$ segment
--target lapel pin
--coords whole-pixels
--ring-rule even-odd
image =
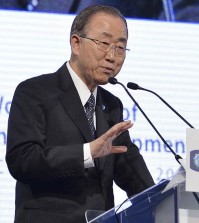
[[[102,107],[102,110],[105,110],[105,105],[100,106]]]

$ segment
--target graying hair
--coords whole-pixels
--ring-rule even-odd
[[[123,21],[125,25],[127,30],[127,35],[128,33],[128,29],[126,20],[119,10],[115,8],[110,6],[98,5],[93,5],[95,6],[90,6],[86,8],[77,15],[74,20],[71,27],[70,37],[74,34],[76,34],[80,36],[85,36],[86,33],[85,32],[86,27],[90,20],[92,16],[98,13],[103,13],[117,17],[121,18]]]

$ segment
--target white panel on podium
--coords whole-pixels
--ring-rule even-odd
[[[186,134],[187,138],[186,136],[186,191],[192,191],[199,192],[199,130],[197,129],[187,129]]]

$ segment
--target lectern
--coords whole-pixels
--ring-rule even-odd
[[[199,129],[187,129],[186,149],[187,161],[180,158],[181,165],[176,174],[169,180],[163,180],[157,184],[139,194],[130,198],[118,206],[106,212],[95,210],[89,210],[84,214],[88,223],[199,223],[199,152]]]
[[[185,171],[181,167],[177,174],[170,180],[163,180],[154,186],[148,189],[137,195],[130,198],[118,206],[106,212],[104,212],[97,210],[88,210],[85,214],[88,223],[199,223],[199,193],[193,192],[187,192],[185,189]]]

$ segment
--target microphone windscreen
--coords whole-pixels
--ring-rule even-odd
[[[127,85],[128,88],[135,90],[139,89],[139,85],[131,82],[128,82]]]
[[[109,83],[113,84],[117,84],[117,79],[113,77],[110,77],[108,80]]]

